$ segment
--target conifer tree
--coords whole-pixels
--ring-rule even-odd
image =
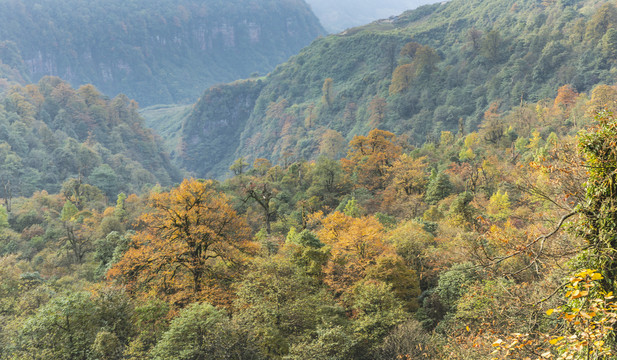
[[[443,199],[449,195],[452,191],[452,185],[447,174],[440,172],[433,176],[432,176],[430,181],[427,187],[425,198],[427,202],[433,204]]]

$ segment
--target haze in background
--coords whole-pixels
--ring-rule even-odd
[[[439,2],[435,0],[334,0],[305,0],[309,4],[327,31],[331,33],[338,33],[348,28],[363,25],[379,19],[383,19],[398,15],[407,10],[414,9],[422,5]]]

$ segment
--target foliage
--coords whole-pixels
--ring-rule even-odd
[[[613,261],[614,119],[607,111],[592,119],[600,108],[615,109],[617,91],[613,85],[590,86],[606,77],[614,63],[593,58],[610,48],[611,8],[583,1],[535,3],[494,1],[435,5],[318,41],[267,77],[211,88],[193,110],[209,119],[204,128],[197,115],[183,131],[194,136],[175,150],[198,165],[203,157],[238,159],[225,182],[189,179],[175,186],[156,145],[158,139],[143,129],[134,104],[122,95],[109,101],[89,85],[75,91],[57,79],[47,78],[36,86],[16,87],[6,95],[0,114],[0,190],[5,212],[0,211],[0,265],[0,357],[113,359],[184,358],[363,359],[422,358],[453,359],[611,357],[614,347]],[[389,90],[397,67],[407,64],[415,71],[409,86],[393,94]],[[220,140],[200,144],[203,129]],[[226,151],[227,142],[240,145],[242,151]],[[47,165],[49,149],[60,165]],[[213,162],[199,164],[207,172]]]
[[[339,212],[335,212],[322,220],[322,229],[317,233],[320,240],[331,248],[332,257],[325,270],[326,274],[325,282],[336,292],[341,293],[350,290],[354,283],[364,277],[369,266],[383,253],[389,250],[382,240],[383,232],[383,227],[376,219],[367,217],[359,218],[354,218]]]
[[[0,158],[2,162],[0,169],[0,192],[10,213],[11,198],[19,196],[30,196],[35,190],[59,191],[62,184],[71,179],[79,185],[94,185],[104,192],[108,199],[113,200],[119,192],[140,192],[144,186],[158,184],[168,185],[181,178],[179,170],[172,165],[151,131],[145,128],[143,120],[137,112],[137,104],[121,94],[110,100],[89,84],[75,90],[66,83],[55,77],[45,77],[36,85],[14,86],[5,94],[0,107]]]
[[[371,190],[380,189],[384,188],[389,169],[392,167],[393,159],[396,159],[402,152],[402,147],[396,143],[396,136],[390,132],[374,129],[366,136],[356,136],[350,143],[350,148],[346,160],[343,164],[347,171],[354,174],[358,179],[359,184]]]
[[[193,303],[182,311],[171,323],[168,330],[163,334],[161,339],[151,351],[152,359],[195,359],[199,358],[220,359],[260,359],[261,357],[255,346],[239,328],[231,322],[223,310],[219,310],[207,303]]]
[[[171,298],[175,302],[184,302],[188,300],[208,298],[212,301],[222,302],[229,301],[223,294],[218,294],[208,285],[212,280],[216,289],[217,274],[221,275],[219,266],[236,267],[242,263],[253,249],[246,223],[229,205],[226,197],[215,190],[211,181],[202,182],[192,179],[187,179],[177,188],[165,193],[152,193],[150,197],[150,205],[153,211],[143,215],[140,219],[146,227],[133,236],[131,246],[120,261],[109,271],[109,276],[128,284],[133,291]]]
[[[55,298],[42,308],[24,324],[21,334],[20,350],[24,354],[39,354],[58,359],[90,359],[94,353],[108,353],[105,344],[112,343],[116,351],[120,351],[133,333],[129,323],[132,313],[132,308],[124,294],[112,291],[106,291],[93,298],[89,293],[80,292]]]
[[[8,219],[8,214],[5,208],[4,207],[0,207],[0,230],[3,229],[7,228],[9,226]]]
[[[330,296],[316,285],[315,280],[307,275],[302,270],[280,257],[258,261],[252,270],[239,285],[238,297],[234,305],[238,310],[237,317],[240,324],[254,332],[256,340],[265,355],[271,358],[277,358],[287,354],[290,350],[290,345],[321,328],[344,323],[343,310],[333,302]]]
[[[494,218],[500,220],[504,220],[508,218],[510,214],[510,204],[509,197],[507,191],[502,193],[501,191],[497,191],[496,193],[492,195],[489,201],[489,205],[487,209],[488,214]]]
[[[110,207],[100,189],[77,178],[65,182],[57,195],[39,191],[29,198],[17,197],[12,200],[13,208],[0,232],[1,250],[6,255],[0,275],[0,340],[4,354],[19,358],[22,354],[75,353],[74,357],[143,359],[196,357],[366,359],[427,357],[461,359],[490,359],[496,337],[508,339],[522,356],[552,350],[550,342],[533,342],[546,337],[559,321],[544,315],[547,308],[571,309],[552,296],[570,265],[597,260],[592,247],[574,262],[567,262],[580,253],[581,240],[558,229],[574,218],[574,209],[583,199],[581,184],[585,176],[572,147],[575,141],[565,123],[574,115],[578,124],[588,123],[588,109],[598,105],[564,88],[560,98],[503,112],[494,107],[479,130],[464,137],[442,132],[439,140],[414,149],[405,138],[378,129],[351,140],[347,157],[339,160],[323,156],[315,161],[295,161],[290,158],[277,165],[262,157],[252,163],[239,159],[236,176],[222,183],[190,179],[171,189],[153,187],[148,195],[120,194]],[[48,330],[42,311],[64,312],[56,303],[86,289],[96,294],[79,298],[84,308],[92,309],[80,323],[79,349],[47,345],[49,337],[65,338],[73,332],[33,330],[32,321]],[[99,296],[103,284],[124,285],[128,296]],[[283,100],[272,102],[269,115],[285,117],[287,106]],[[596,91],[596,98],[617,99],[610,88]],[[570,329],[577,334],[584,333],[573,323]],[[572,228],[584,234],[584,223]],[[101,163],[91,163],[88,167],[94,171]],[[473,156],[459,156],[470,149]]]
[[[174,145],[172,154],[177,163],[183,167],[205,176],[209,174],[226,174],[229,166],[233,165],[234,153],[227,150],[239,146],[239,136],[250,115],[250,110],[255,106],[255,102],[259,92],[263,85],[261,81],[248,80],[227,85],[219,85],[208,89],[184,118],[177,120],[183,124],[178,130],[176,135],[180,141]],[[204,142],[204,136],[209,139]],[[250,158],[245,156],[244,161]]]
[[[65,298],[55,299],[43,309],[24,326],[23,335],[26,339],[33,339],[25,344],[25,352],[42,353],[54,358],[65,359],[88,359],[90,350],[90,344],[94,342],[96,335],[96,329],[93,323],[94,319],[90,314],[93,304],[88,294],[78,293]]]
[[[370,349],[371,347],[376,346],[383,337],[394,327],[405,320],[405,315],[402,304],[392,293],[389,286],[381,282],[373,282],[370,281],[358,284],[350,295],[354,315],[352,328],[361,342]]]
[[[561,307],[547,309],[546,315],[551,316],[556,313],[563,326],[557,329],[560,333],[543,333],[538,339],[527,334],[513,333],[514,341],[510,343],[498,338],[492,345],[496,349],[494,353],[500,352],[507,358],[524,354],[528,347],[537,347],[532,352],[539,355],[538,359],[605,359],[610,358],[615,354],[612,346],[615,322],[617,322],[617,306],[613,301],[614,297],[612,291],[608,293],[600,289],[599,282],[603,277],[598,271],[587,269],[572,276],[565,287],[566,293],[564,294],[565,302]]]
[[[210,126],[223,127],[232,138],[225,138],[225,154],[234,154],[235,158],[221,157],[212,158],[204,152],[187,162],[188,170],[202,176],[227,177],[226,171],[236,157],[245,157],[249,162],[257,158],[267,158],[275,164],[290,156],[296,159],[315,159],[323,152],[318,142],[327,131],[335,131],[347,140],[376,128],[407,138],[412,145],[421,146],[428,141],[437,144],[443,131],[462,137],[477,129],[485,114],[497,114],[517,108],[522,104],[535,104],[541,100],[555,99],[560,87],[570,84],[570,95],[591,91],[597,84],[613,84],[616,63],[610,55],[613,47],[615,6],[604,2],[597,3],[589,0],[573,2],[546,1],[542,2],[526,1],[515,4],[503,0],[475,1],[457,1],[424,6],[384,21],[370,24],[317,40],[262,79],[259,88],[253,91],[241,82],[230,84],[225,96],[217,101],[223,108],[216,111],[229,114],[241,108],[241,122],[230,116],[221,117],[233,121],[215,124],[197,108],[190,120],[191,127],[180,143],[196,155],[204,143],[223,142],[200,129]],[[488,121],[484,138],[488,141],[503,141],[509,126]],[[268,111],[270,104],[285,101],[286,106],[276,118]],[[569,111],[568,105],[574,97],[557,100],[558,106],[550,111]],[[465,148],[460,159],[473,158],[474,149]],[[212,95],[207,91],[200,102]]]
[[[449,178],[447,174],[443,172],[438,172],[440,173],[433,174],[427,186],[425,198],[428,203],[435,203],[451,194],[452,188]]]
[[[567,304],[557,309],[549,309],[546,314],[550,315],[556,312],[568,323],[572,325],[572,336],[560,336],[549,340],[550,344],[556,346],[561,359],[574,358],[601,359],[609,357],[615,353],[609,344],[614,329],[614,325],[617,320],[617,307],[614,303],[612,293],[608,293],[598,290],[595,282],[604,278],[600,273],[588,269],[575,275],[567,286],[565,296]]]
[[[342,326],[331,326],[333,327],[317,328],[317,337],[310,342],[302,342],[294,344],[291,348],[288,355],[283,359],[295,360],[306,359],[333,360],[338,359],[343,360],[351,357],[354,351],[355,341],[349,330]]]
[[[614,291],[616,287],[614,281],[617,271],[617,264],[613,259],[612,253],[617,246],[615,236],[617,228],[617,212],[614,211],[615,194],[615,171],[617,167],[617,158],[613,144],[617,138],[617,121],[610,113],[600,113],[596,118],[596,125],[582,134],[579,143],[580,150],[584,156],[589,178],[586,183],[586,196],[587,202],[582,205],[579,211],[584,218],[579,227],[580,233],[590,246],[589,264],[599,269],[604,274],[603,286],[605,291]]]

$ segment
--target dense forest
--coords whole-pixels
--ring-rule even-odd
[[[425,6],[387,21],[382,21],[317,40],[263,79],[253,79],[254,85],[240,82],[212,88],[204,94],[175,137],[179,140],[172,155],[178,165],[198,176],[223,178],[235,158],[243,157],[252,160],[261,156],[277,163],[287,153],[299,159],[316,158],[319,154],[319,143],[329,129],[336,131],[348,142],[356,135],[365,134],[374,127],[409,137],[409,141],[416,146],[439,138],[441,131],[457,132],[460,127],[469,132],[476,129],[489,107],[500,113],[523,103],[533,103],[555,97],[560,86],[570,83],[577,92],[588,92],[598,83],[612,84],[614,80],[617,39],[613,26],[617,21],[616,4],[592,1],[547,1],[484,0],[480,1],[455,1]],[[213,156],[208,150],[213,147],[227,156]]]
[[[36,85],[14,86],[5,92],[0,108],[0,198],[4,199],[9,211],[12,198],[19,196],[30,196],[36,191],[59,192],[70,179],[85,181],[99,188],[107,197],[114,198],[120,192],[139,192],[145,187],[159,184],[168,186],[182,178],[181,172],[171,164],[168,155],[163,151],[158,136],[144,126],[144,119],[137,113],[138,105],[122,94],[110,100],[91,85],[85,85],[76,90],[59,78],[45,77]]]
[[[254,73],[266,73],[308,44],[324,31],[318,20],[303,0],[181,0],[95,1],[65,0],[17,1],[1,0],[0,8],[0,39],[9,46],[0,45],[0,60],[26,79],[36,82],[43,76],[50,75],[59,76],[76,87],[90,82],[104,93],[114,97],[121,92],[144,105],[194,102],[206,87],[222,82],[248,77]]]
[[[486,111],[478,131],[442,132],[437,140],[416,148],[403,136],[375,128],[343,145],[326,139],[320,144],[321,156],[315,161],[288,161],[275,164],[266,159],[237,159],[230,168],[234,176],[223,182],[187,179],[177,186],[153,186],[138,194],[110,196],[94,182],[71,177],[60,192],[37,191],[31,196],[13,198],[11,209],[0,207],[0,285],[0,357],[10,359],[372,359],[423,358],[446,359],[541,358],[608,358],[616,353],[612,329],[617,314],[612,294],[617,266],[613,258],[615,168],[617,87],[598,84],[589,95],[565,84],[555,98],[519,106],[507,112]]]
[[[613,48],[617,49],[617,3],[587,0],[575,1],[452,0],[320,39],[268,75],[213,86],[192,106],[155,106],[143,111],[127,95],[107,96],[93,85],[74,87],[58,77],[46,76],[35,84],[21,85],[26,78],[13,42],[1,42],[0,121],[0,359],[118,360],[273,359],[300,360],[463,359],[616,359],[617,223],[617,86]]]

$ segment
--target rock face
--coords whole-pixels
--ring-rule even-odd
[[[179,164],[199,176],[206,176],[213,177],[227,172],[229,165],[234,159],[234,154],[232,150],[239,146],[241,133],[244,129],[262,89],[265,84],[260,80],[239,81],[233,84],[215,86],[205,92],[183,124],[177,160]]]
[[[77,0],[0,0],[0,41],[13,41],[20,51],[29,80],[36,81],[46,75],[60,76],[75,86],[91,82],[104,93],[113,96],[121,92],[136,100],[142,105],[165,103],[186,103],[194,101],[204,89],[214,84],[247,77],[254,73],[265,74],[324,32],[317,19],[303,0],[273,0],[267,1],[245,0],[131,0],[107,0],[94,2]]]

